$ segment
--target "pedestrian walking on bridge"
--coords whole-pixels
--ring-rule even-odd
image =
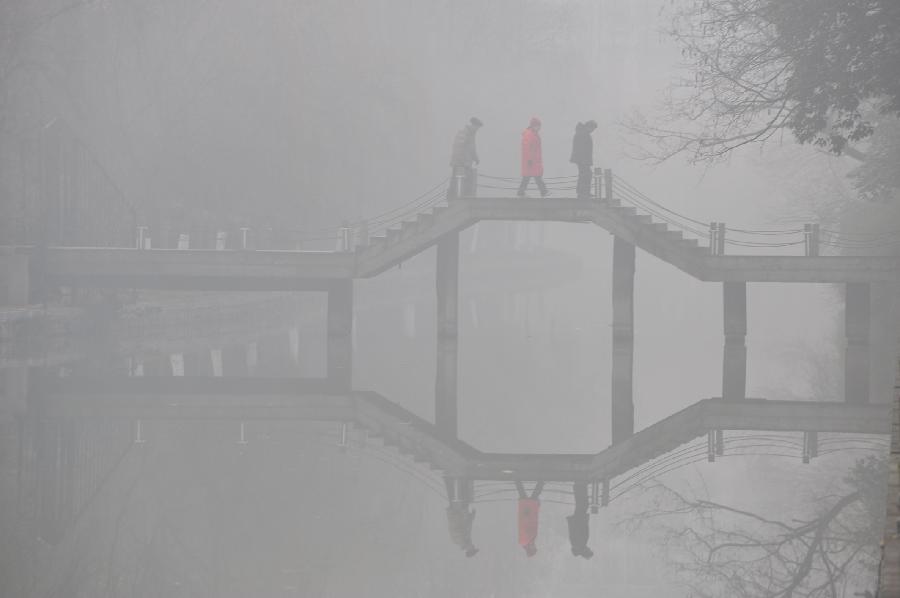
[[[444,477],[447,490],[449,504],[446,510],[448,529],[451,540],[464,551],[466,557],[472,557],[480,550],[474,546],[471,538],[472,528],[476,511],[468,507],[472,497],[472,484],[470,480],[460,478]]]
[[[540,502],[539,497],[544,486],[544,481],[538,481],[529,497],[521,481],[517,480],[515,482],[519,497],[518,506],[518,522],[519,542],[528,557],[534,556],[537,552],[535,543],[538,533]]]
[[[578,168],[577,195],[578,199],[587,199],[591,197],[591,185],[593,161],[593,145],[591,134],[597,127],[597,122],[590,120],[584,123],[580,122],[576,124],[571,153],[570,162],[576,164]]]
[[[458,131],[454,139],[452,147],[450,165],[452,170],[448,196],[449,200],[461,196],[466,197],[475,195],[475,173],[474,166],[480,164],[476,146],[476,135],[479,128],[483,126],[483,122],[476,117],[471,117],[468,124]]]
[[[570,543],[573,556],[580,556],[586,559],[592,558],[593,552],[587,545],[589,538],[589,523],[587,486],[586,482],[575,482],[574,487],[575,508],[573,514],[567,517]]]
[[[523,131],[521,145],[521,163],[522,179],[517,192],[517,197],[524,197],[526,189],[531,178],[534,178],[542,198],[550,194],[543,180],[543,169],[541,139],[539,134],[542,123],[538,117],[532,117],[528,128]]]

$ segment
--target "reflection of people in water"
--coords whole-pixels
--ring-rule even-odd
[[[537,552],[535,542],[538,532],[540,502],[539,497],[544,485],[544,481],[538,481],[529,498],[521,481],[517,480],[515,482],[519,497],[518,506],[518,522],[519,542],[528,557],[534,556]]]
[[[573,514],[567,517],[567,521],[572,552],[573,556],[580,556],[586,559],[590,559],[593,555],[593,552],[587,545],[589,534],[588,495],[586,482],[575,482],[574,486],[575,508]]]
[[[465,551],[466,557],[473,557],[479,550],[472,542],[471,537],[472,527],[476,512],[474,509],[469,509],[469,504],[471,500],[471,482],[467,479],[444,477],[445,481],[449,504],[446,510],[449,535],[452,541]]]

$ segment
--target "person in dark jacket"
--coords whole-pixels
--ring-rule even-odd
[[[591,178],[593,162],[593,145],[591,134],[597,127],[597,123],[591,120],[584,123],[580,122],[576,124],[570,161],[578,166],[577,198],[582,199],[591,198]]]
[[[589,537],[589,524],[588,505],[587,482],[575,482],[574,486],[575,508],[573,514],[567,517],[567,521],[572,554],[575,556],[580,556],[586,559],[592,558],[593,552],[587,545]]]
[[[517,480],[515,482],[519,497],[517,513],[518,519],[519,542],[528,557],[534,556],[537,552],[535,543],[538,533],[538,528],[540,505],[539,497],[544,486],[544,481],[538,481],[529,497],[521,481]]]
[[[459,196],[473,196],[475,191],[475,177],[474,166],[479,164],[479,160],[476,145],[476,135],[479,128],[483,126],[483,122],[476,117],[472,117],[467,125],[457,132],[452,145],[450,165],[452,170],[448,198],[453,198]]]
[[[451,540],[464,551],[466,557],[472,557],[480,550],[474,546],[471,537],[472,527],[476,513],[474,509],[469,508],[471,497],[471,487],[468,480],[457,478],[445,477],[449,504],[446,510],[448,529]]]

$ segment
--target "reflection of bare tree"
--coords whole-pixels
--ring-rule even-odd
[[[661,534],[663,546],[679,577],[696,598],[729,597],[778,598],[836,598],[873,586],[878,559],[878,543],[883,514],[885,462],[881,459],[858,460],[842,484],[826,486],[813,498],[809,516],[802,519],[782,518],[776,514],[757,513],[708,500],[690,498],[683,493],[662,485],[655,487],[653,506],[629,518],[629,524],[644,527],[653,525],[655,532]]]

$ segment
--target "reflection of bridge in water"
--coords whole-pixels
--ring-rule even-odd
[[[591,484],[593,504],[606,504],[617,487],[625,492],[637,470],[688,445],[690,458],[717,459],[745,432],[802,433],[797,454],[806,461],[819,453],[821,434],[888,435],[889,406],[869,403],[871,285],[900,280],[900,271],[895,258],[822,256],[812,227],[804,240],[806,256],[724,255],[725,229],[717,224],[706,248],[672,227],[669,219],[628,193],[614,194],[615,184],[608,172],[601,200],[466,198],[416,211],[382,236],[365,236],[354,250],[331,252],[252,250],[219,251],[186,249],[50,248],[37,254],[25,249],[0,253],[0,264],[24,289],[35,272],[54,284],[129,288],[320,291],[327,293],[325,377],[311,380],[240,378],[205,379],[192,377],[100,379],[35,377],[7,382],[7,402],[19,405],[22,495],[38,512],[42,538],[59,538],[96,493],[136,438],[140,440],[140,423],[155,420],[303,420],[337,422],[343,439],[351,425],[411,456],[413,460],[451,480],[486,481],[540,480]],[[487,454],[458,439],[458,382],[459,232],[482,220],[552,221],[595,224],[613,234],[611,408],[612,446],[595,454]],[[700,280],[723,283],[724,327],[722,397],[703,400],[635,433],[632,388],[634,335],[634,282],[636,249],[644,250]],[[845,285],[846,338],[844,403],[766,401],[746,398],[747,282],[840,283]],[[352,390],[353,279],[375,276],[436,245],[437,356],[433,421],[426,421],[375,392]],[[689,443],[706,438],[699,452]],[[0,301],[9,301],[14,292],[9,287]]]
[[[587,483],[593,507],[603,506],[643,482],[685,465],[731,456],[759,454],[790,456],[807,461],[836,448],[880,448],[890,430],[889,404],[851,405],[843,403],[708,399],[700,401],[595,454],[485,453],[375,392],[343,390],[329,379],[164,377],[90,378],[65,376],[33,378],[22,430],[23,471],[22,496],[32,498],[41,538],[57,540],[88,505],[134,442],[143,443],[144,428],[167,422],[232,421],[243,442],[245,426],[255,422],[282,421],[332,422],[336,425],[335,442],[346,447],[354,437],[357,449],[373,448],[376,440],[410,458],[410,464],[397,466],[424,481],[435,472],[447,479],[474,482],[511,482],[518,480]]]

